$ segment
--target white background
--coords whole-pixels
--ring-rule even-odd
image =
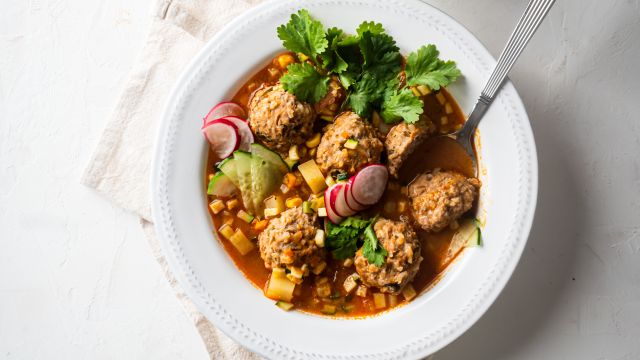
[[[149,24],[154,1],[104,0],[0,0],[0,359],[203,359],[208,356],[195,330],[185,315],[154,261],[136,219],[79,185],[80,177],[132,65],[141,50]],[[436,359],[640,359],[640,95],[640,3],[636,0],[559,0],[517,64],[511,76],[527,107],[537,142],[540,166],[540,194],[532,235],[514,277],[490,310],[472,329],[437,355]],[[523,0],[429,0],[472,30],[496,57],[527,2]]]

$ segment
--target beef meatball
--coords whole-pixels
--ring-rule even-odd
[[[432,172],[419,175],[409,186],[408,191],[411,199],[414,218],[421,228],[427,231],[435,232],[440,231],[462,215],[471,208],[477,196],[481,181],[475,178],[469,178],[457,172],[436,170]]]
[[[316,232],[319,228],[317,224],[316,217],[303,213],[301,207],[297,207],[285,211],[276,218],[270,221],[266,229],[259,234],[258,241],[261,256],[267,269],[272,269],[278,267],[287,267],[292,266],[301,267],[306,264],[312,267],[320,263],[325,257],[325,253],[324,249],[317,246],[315,242],[315,238]]]
[[[420,241],[412,228],[408,223],[401,221],[394,221],[380,218],[373,226],[377,239],[388,253],[384,263],[379,267],[368,262],[367,258],[362,255],[362,248],[356,253],[355,262],[356,269],[361,279],[365,285],[379,288],[381,292],[390,293],[399,293],[407,283],[413,280],[418,271],[422,261]]]
[[[329,80],[328,89],[329,87],[327,94],[315,104],[314,103],[314,108],[317,114],[321,116],[325,116],[334,117],[339,109],[341,105],[344,100],[346,94],[344,89],[341,85],[337,78],[333,77]]]
[[[326,173],[339,172],[345,172],[351,175],[366,165],[379,162],[383,146],[377,130],[373,126],[353,112],[343,112],[337,116],[332,124],[328,125],[326,131],[323,135],[317,151],[316,161],[322,171]],[[349,149],[344,146],[348,139],[352,139],[358,141],[354,149]]]
[[[428,119],[424,118],[413,124],[402,122],[392,127],[385,139],[385,147],[387,152],[388,164],[388,169],[391,175],[397,178],[402,164],[414,150],[418,146],[435,131],[435,125]]]
[[[311,105],[297,100],[294,95],[284,90],[281,84],[269,86],[263,85],[253,93],[249,101],[249,124],[256,137],[262,141],[266,146],[283,154],[287,153],[291,146],[301,144],[312,135],[315,113]]]

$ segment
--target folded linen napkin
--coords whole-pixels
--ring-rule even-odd
[[[149,180],[153,146],[159,118],[168,96],[181,72],[201,48],[216,32],[233,18],[262,0],[158,0],[150,32],[141,57],[130,74],[116,106],[81,180],[84,184],[94,189],[123,208],[136,214],[141,218],[141,225],[154,255],[165,275],[198,331],[212,359],[235,360],[251,360],[261,358],[237,344],[217,329],[198,311],[172,276],[155,235],[151,217],[149,193]]]

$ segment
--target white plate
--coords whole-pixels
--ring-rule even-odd
[[[397,41],[404,55],[427,43],[436,43],[444,59],[455,59],[465,77],[449,88],[464,110],[470,110],[496,61],[473,35],[451,18],[432,7],[418,1],[298,0],[265,3],[240,16],[210,41],[182,75],[168,102],[158,136],[152,182],[153,215],[158,236],[173,273],[190,298],[210,321],[242,345],[269,358],[304,359],[395,359],[420,358],[437,351],[467,330],[487,309],[505,285],[518,261],[527,239],[533,217],[537,191],[537,164],[535,146],[525,110],[512,83],[507,83],[480,126],[482,138],[481,157],[486,172],[482,175],[481,209],[486,215],[486,225],[483,230],[484,247],[467,251],[436,286],[407,305],[375,317],[359,320],[337,320],[295,312],[282,312],[242,275],[213,236],[203,191],[204,166],[207,147],[200,133],[201,120],[213,104],[228,99],[246,78],[282,49],[275,27],[287,22],[290,14],[305,7],[327,27],[336,26],[353,32],[363,20],[380,22]]]

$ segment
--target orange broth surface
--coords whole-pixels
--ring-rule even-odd
[[[375,206],[360,214],[366,218],[378,214],[392,220],[398,220],[402,217],[412,219],[409,200],[406,194],[406,185],[420,172],[437,168],[458,171],[468,176],[474,175],[472,162],[463,150],[453,141],[446,138],[439,138],[434,140],[428,140],[418,148],[410,158],[408,165],[403,167],[399,182],[390,181],[381,201]],[[386,295],[386,307],[378,310],[374,305],[373,294],[377,289],[369,288],[365,297],[356,296],[353,292],[347,295],[343,287],[344,280],[356,271],[354,265],[344,267],[344,260],[333,259],[329,252],[327,258],[327,267],[320,276],[328,277],[332,292],[328,298],[320,298],[315,291],[315,275],[310,274],[301,285],[296,285],[293,302],[295,309],[322,315],[325,304],[334,305],[337,310],[333,316],[344,317],[365,317],[399,306],[407,302],[402,295]],[[257,243],[258,232],[252,226],[234,215],[243,208],[241,199],[239,206],[231,211],[226,210],[216,214],[209,210],[215,228],[219,229],[226,221],[235,229],[241,229],[255,245],[254,249],[244,256],[228,241],[218,233],[218,239],[234,263],[253,284],[260,289],[266,290],[271,271],[266,269],[260,255]],[[412,285],[418,294],[433,285],[452,260],[446,254],[455,231],[448,228],[437,233],[428,233],[416,229],[421,241],[423,261]],[[439,133],[448,133],[460,128],[465,121],[465,117],[454,98],[444,88],[437,93],[432,93],[422,97],[425,105],[425,112],[436,125]],[[247,109],[250,96],[261,84],[275,84],[283,73],[279,65],[276,57],[244,83],[231,100]],[[288,198],[298,196],[305,201],[309,198],[311,191],[305,183],[283,194],[279,189],[276,194]],[[206,189],[210,176],[216,171],[215,165],[219,160],[209,153],[204,184]],[[318,131],[327,123],[318,118],[316,127]],[[301,159],[301,163],[313,157],[307,155]],[[450,113],[446,114],[447,103],[450,108]],[[213,200],[209,195],[208,202]],[[402,210],[401,202],[405,204]]]

